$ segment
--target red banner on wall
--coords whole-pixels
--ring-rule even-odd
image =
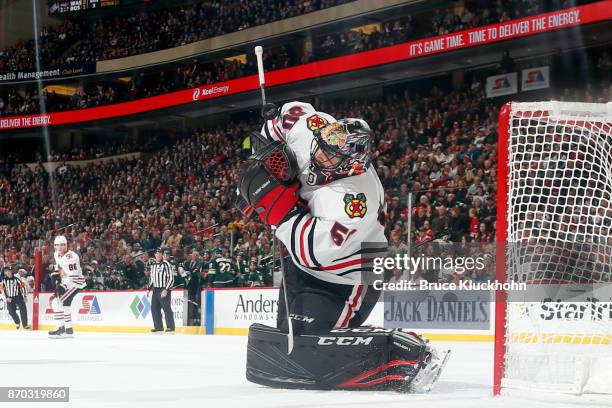
[[[413,41],[383,48],[325,60],[274,71],[266,73],[266,85],[270,87],[355,70],[446,52],[498,42],[612,19],[612,0],[606,0],[582,6],[523,18],[429,38]],[[106,119],[146,112],[258,89],[257,75],[253,75],[224,82],[133,101],[99,107],[53,113],[0,118],[0,130],[50,126]]]

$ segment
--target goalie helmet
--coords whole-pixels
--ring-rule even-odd
[[[315,173],[317,180],[311,184],[319,184],[350,176],[364,173],[371,163],[370,153],[371,147],[371,130],[369,126],[363,119],[346,118],[330,124],[321,129],[314,132],[314,137],[311,147],[311,171]]]

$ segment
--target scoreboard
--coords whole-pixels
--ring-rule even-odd
[[[140,4],[149,3],[154,0],[49,0],[48,5],[48,15],[54,15],[70,13],[117,6]]]

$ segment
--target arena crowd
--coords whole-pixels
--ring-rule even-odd
[[[142,288],[146,280],[144,265],[154,249],[160,246],[169,249],[178,265],[193,257],[203,263],[218,255],[233,258],[240,270],[232,279],[231,285],[269,285],[272,281],[270,268],[271,234],[260,222],[245,219],[233,208],[230,198],[235,188],[239,164],[249,155],[244,143],[248,132],[259,127],[259,118],[247,117],[242,122],[216,128],[195,130],[185,135],[168,135],[165,142],[153,149],[148,159],[115,159],[81,167],[65,162],[50,174],[40,163],[29,168],[16,157],[0,161],[0,245],[4,261],[32,271],[34,246],[42,243],[45,265],[51,263],[53,230],[75,223],[64,232],[80,255],[90,288]],[[459,242],[490,243],[494,240],[496,205],[497,139],[497,118],[500,101],[486,98],[483,84],[476,77],[461,89],[452,89],[446,81],[423,92],[411,90],[409,85],[392,87],[382,99],[320,102],[316,107],[337,117],[362,117],[373,127],[374,141],[373,154],[374,164],[387,191],[388,212],[386,222],[391,252],[400,253],[406,250],[408,213],[412,214],[412,245],[417,246],[435,240]],[[565,90],[560,99],[592,101],[611,99],[610,83],[605,81],[579,91]],[[423,278],[433,281],[459,279],[485,279],[473,276],[457,276],[441,271]],[[204,270],[202,284],[215,286],[214,280],[208,281]],[[407,208],[408,192],[413,193],[413,207]],[[253,264],[253,277],[248,269]]]
[[[44,28],[39,39],[41,69],[59,66],[88,64],[98,61],[124,57],[183,45],[208,38],[346,3],[348,0],[292,0],[288,2],[240,2],[239,8],[221,2],[198,2],[187,6],[136,13],[128,18],[103,17],[90,24],[67,20],[55,29]],[[313,38],[312,51],[305,51],[310,47],[298,47],[294,44],[285,44],[266,50],[265,59],[268,71],[319,60],[383,47],[411,40],[453,32],[591,2],[592,0],[574,2],[555,0],[545,2],[533,0],[497,0],[491,8],[490,2],[458,2],[455,7],[426,11],[414,16],[406,15],[381,22],[380,30],[374,26],[373,30],[352,29]],[[46,112],[79,109],[132,100],[219,82],[254,74],[257,68],[253,56],[247,56],[246,61],[221,59],[186,62],[169,71],[136,71],[127,84],[89,82],[70,97],[66,97],[34,87],[18,92],[0,87],[0,116],[40,113],[42,103]],[[19,41],[13,46],[0,51],[0,74],[16,71],[32,71],[36,69],[35,41]],[[199,24],[205,14],[208,25]]]

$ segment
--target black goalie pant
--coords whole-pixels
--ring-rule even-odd
[[[175,330],[175,324],[173,314],[171,307],[171,290],[168,290],[166,297],[161,297],[161,292],[165,289],[161,288],[153,288],[151,311],[155,330],[159,331],[163,331],[163,327],[161,311],[163,310],[166,323],[166,329],[171,330]]]
[[[357,327],[362,325],[370,314],[380,295],[380,291],[374,290],[372,286],[335,284],[318,279],[299,269],[293,262],[290,257],[284,257],[283,262],[283,268],[286,281],[282,283],[279,293],[279,305],[277,319],[277,328],[284,333],[288,332],[288,326],[286,316],[286,307],[284,299],[283,288],[287,288],[287,300],[292,321],[294,335],[326,332],[335,328]]]
[[[25,302],[22,296],[18,294],[18,296],[10,298],[10,302],[7,301],[7,306],[8,312],[11,317],[16,325],[20,324],[24,327],[28,325],[27,310]],[[17,309],[19,309],[19,316],[17,313]]]

